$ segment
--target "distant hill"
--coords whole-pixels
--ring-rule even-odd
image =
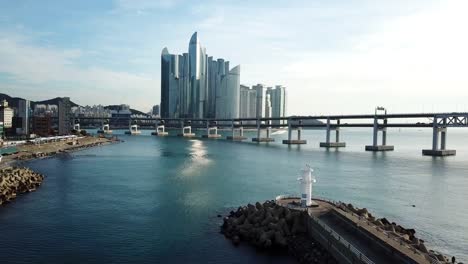
[[[0,101],[5,100],[7,100],[10,106],[13,107],[18,107],[18,105],[20,100],[25,100],[25,99],[17,97],[12,97],[6,94],[0,93]],[[31,101],[31,106],[33,109],[35,105],[41,104],[58,105],[59,100],[61,99],[60,97],[56,97],[56,98],[40,101]],[[72,107],[79,106],[79,105],[71,101],[70,101]]]
[[[305,119],[307,120],[302,120],[302,124],[307,125],[320,125],[325,124],[321,121],[316,119]],[[297,120],[293,120],[292,123],[292,124],[297,125],[299,122]],[[298,116],[291,116],[292,118],[296,117],[300,117]]]
[[[133,116],[134,115],[141,115],[148,116],[147,114],[142,112],[138,110],[132,109],[130,107],[130,110]],[[111,105],[103,107],[106,109],[113,110],[118,110],[120,109],[120,105]]]

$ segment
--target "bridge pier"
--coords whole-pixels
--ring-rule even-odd
[[[375,151],[373,152],[380,151],[393,151],[395,146],[391,145],[387,145],[387,129],[386,125],[387,123],[387,119],[384,119],[383,124],[385,126],[379,126],[378,119],[377,117],[374,118],[373,139],[373,145],[369,145],[365,146],[365,150],[368,151]],[[382,134],[382,144],[378,146],[378,135],[381,130]]]
[[[299,120],[299,126],[296,128],[297,132],[297,139],[292,139],[292,135],[293,129],[291,119],[288,119],[288,139],[281,142],[284,144],[292,145],[295,144],[307,144],[307,141],[301,139],[301,135],[302,129],[301,124],[302,126],[302,120]]]
[[[330,118],[327,119],[326,138],[326,142],[321,142],[319,147],[332,148],[346,147],[346,143],[344,142],[340,142],[340,129],[338,126],[334,127],[331,126],[331,122]],[[331,131],[334,130],[335,132],[335,142],[331,142]],[[337,119],[337,124],[335,125],[339,125],[341,120]]]
[[[156,131],[151,133],[153,134],[151,135],[160,136],[167,136],[168,134],[169,133],[165,131],[165,125],[160,125],[156,126]]]
[[[96,132],[99,134],[111,134],[112,132],[112,130],[110,130],[110,125],[108,124],[103,124],[103,126]]]
[[[426,149],[422,150],[422,154],[426,156],[452,156],[456,155],[456,150],[447,150],[446,147],[447,129],[446,124],[447,126],[447,121],[445,117],[442,121],[442,127],[439,127],[438,121],[436,116],[434,119],[433,136],[433,138],[432,149]],[[439,134],[440,136],[440,148],[439,145]]]
[[[210,125],[208,121],[207,120],[206,134],[201,136],[204,138],[221,138],[221,135],[217,133],[218,131],[218,130],[217,126],[214,126],[210,127]],[[212,133],[213,132],[215,133]]]
[[[266,142],[274,142],[275,140],[274,138],[270,138],[271,131],[271,127],[269,126],[270,122],[271,121],[266,121],[268,126],[266,129],[266,137],[261,137],[261,122],[259,118],[257,121],[257,137],[252,139],[253,142],[259,142],[257,143]]]
[[[79,123],[73,125],[73,130],[77,131],[78,133],[81,132],[80,125]]]
[[[137,135],[141,134],[141,131],[137,128],[139,128],[137,124],[133,124],[135,125],[130,125],[129,130],[124,132],[126,133],[124,134],[131,135]]]
[[[182,125],[182,129],[180,134],[177,135],[180,137],[187,137],[192,138],[190,137],[195,137],[195,133],[192,133],[192,130],[191,125],[186,126]]]
[[[235,127],[234,122],[233,120],[232,123],[232,136],[227,136],[226,138],[227,140],[238,141],[246,140],[248,138],[244,137],[244,130],[242,124],[242,120],[240,123],[240,127],[238,128]],[[238,130],[239,131],[239,135],[236,135],[236,131]]]

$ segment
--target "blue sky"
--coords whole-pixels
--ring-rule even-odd
[[[391,112],[416,111],[468,111],[467,36],[465,27],[468,23],[464,13],[468,6],[467,1],[396,0],[388,1],[345,0],[313,1],[262,1],[106,0],[55,1],[49,0],[0,0],[0,92],[36,100],[59,96],[69,96],[79,104],[97,104],[126,103],[145,111],[160,101],[160,52],[166,46],[171,53],[187,52],[190,35],[197,31],[209,55],[230,60],[233,65],[241,64],[241,83],[248,84],[264,83],[268,85],[283,84],[288,88],[290,114],[369,113],[377,105],[387,106]]]

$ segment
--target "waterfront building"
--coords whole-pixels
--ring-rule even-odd
[[[267,93],[265,99],[265,117],[268,118],[272,117],[272,112],[271,99],[270,101],[271,95]]]
[[[257,100],[257,91],[247,86],[241,84],[240,89],[240,117],[243,118],[255,118],[257,109],[256,110]]]
[[[14,112],[12,108],[10,108],[8,102],[5,100],[3,100],[0,106],[0,122],[2,122],[5,129],[13,127],[12,126],[12,122],[14,114]]]
[[[271,105],[271,113],[270,117],[283,117],[287,116],[287,96],[286,89],[284,86],[280,85],[276,85],[275,88],[269,88],[267,89],[267,93],[270,97]],[[280,124],[286,124],[286,120],[273,120],[272,123],[277,125]]]
[[[266,108],[266,95],[267,87],[263,84],[257,84],[252,87],[252,89],[256,90],[256,118],[262,118],[266,117],[266,112],[265,114]]]
[[[181,55],[170,54],[167,48],[163,48],[161,56],[161,96],[160,113],[162,117],[169,118],[235,118],[239,117],[240,84],[240,66],[237,66],[230,70],[229,65],[229,61],[222,59],[215,59],[207,54],[205,48],[201,46],[197,32],[195,32],[190,39],[188,52]]]
[[[3,138],[4,134],[4,126],[3,122],[0,122],[0,142]]]
[[[132,112],[129,105],[123,104],[120,105],[112,106],[111,111],[111,117],[115,119],[111,122],[111,126],[118,127],[128,127],[132,116]]]
[[[153,106],[151,115],[152,114],[154,116],[159,116],[160,112],[160,107],[159,105],[154,105],[156,106]]]
[[[68,97],[64,97],[59,100],[58,107],[58,134],[61,135],[66,135],[70,134],[71,130],[71,107],[70,98]]]
[[[33,133],[37,135],[42,137],[46,137],[52,134],[53,130],[52,129],[52,120],[50,115],[48,114],[44,114],[40,116],[34,116],[33,118],[32,127]]]
[[[31,101],[22,99],[18,101],[18,108],[17,115],[19,119],[19,123],[16,129],[16,133],[22,135],[29,135],[29,130],[30,126],[29,122],[31,109],[30,108],[30,102]]]

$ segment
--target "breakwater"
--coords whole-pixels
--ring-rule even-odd
[[[25,193],[35,191],[41,184],[45,176],[35,172],[28,168],[21,168],[9,167],[0,170],[0,205],[1,205],[14,199],[19,195]]]
[[[299,199],[279,196],[276,201],[268,201],[264,203],[249,204],[234,211],[224,218],[221,228],[221,232],[236,245],[244,241],[260,249],[273,250],[286,250],[301,263],[436,263],[441,264],[456,263],[455,260],[427,247],[422,239],[418,238],[414,229],[405,228],[384,218],[376,218],[365,208],[359,208],[352,205],[339,202],[331,202],[324,200],[315,200],[315,205],[307,208],[300,207]]]
[[[289,253],[293,256],[301,263],[339,263],[324,248],[311,237],[307,235],[307,212],[294,210],[279,205],[272,201],[267,201],[262,204],[258,202],[255,205],[249,204],[243,207],[239,207],[236,211],[231,211],[229,215],[223,219],[223,223],[221,227],[221,232],[236,245],[244,241],[262,250],[271,250],[275,251],[282,250]]]

